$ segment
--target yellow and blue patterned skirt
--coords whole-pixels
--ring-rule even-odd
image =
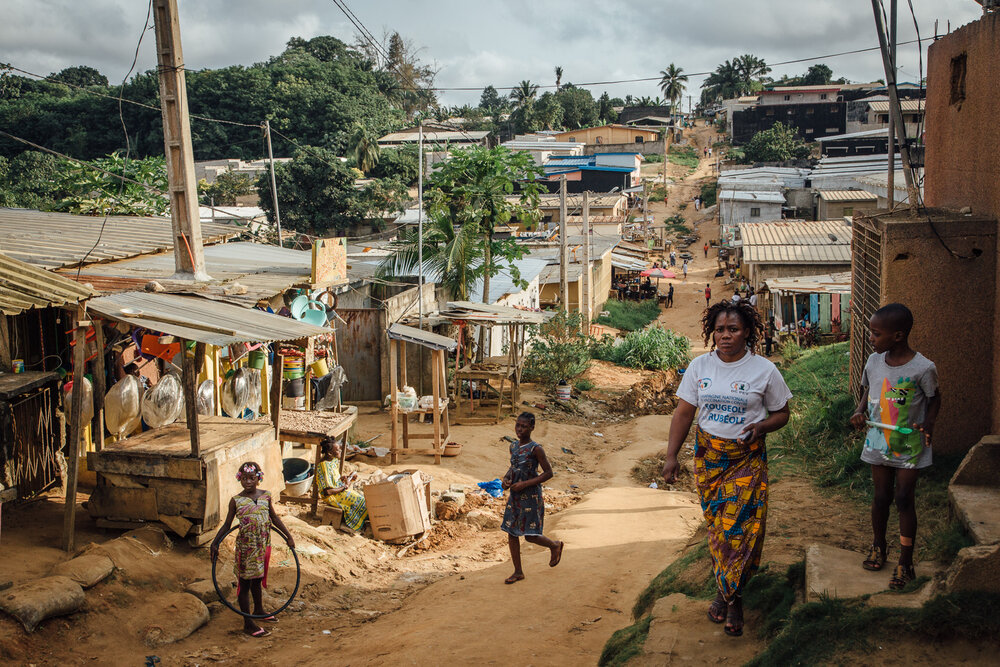
[[[718,438],[698,429],[696,435],[695,470],[696,484],[709,534],[709,547],[718,588],[727,600],[742,593],[743,587],[759,566],[766,525],[768,475],[764,438],[747,445],[738,440]]]

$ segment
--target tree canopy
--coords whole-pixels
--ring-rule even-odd
[[[742,149],[747,162],[780,162],[793,159],[805,158],[809,156],[809,149],[797,135],[793,128],[778,122],[769,129],[757,133]]]

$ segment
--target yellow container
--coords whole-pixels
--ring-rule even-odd
[[[311,368],[314,376],[317,377],[323,377],[329,373],[329,368],[327,363],[325,359],[318,359],[311,364]]]

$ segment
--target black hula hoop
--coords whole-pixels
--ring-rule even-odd
[[[216,573],[216,567],[218,562],[218,558],[214,559],[212,563],[212,580],[216,591],[221,602],[231,610],[243,617],[253,619],[265,619],[277,615],[290,605],[297,593],[300,584],[301,572],[299,560],[295,549],[289,546],[295,562],[296,570],[296,578],[295,585],[290,597],[283,605],[273,612],[257,615],[244,612],[230,603],[222,591],[219,585]],[[239,529],[241,525],[237,524],[227,531],[219,541],[220,546],[225,538],[234,531]],[[278,532],[272,523],[271,531]]]

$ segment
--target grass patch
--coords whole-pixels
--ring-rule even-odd
[[[633,331],[643,328],[658,318],[661,311],[657,299],[648,299],[640,302],[611,300],[605,303],[604,309],[608,312],[608,316],[602,315],[594,320],[595,323],[610,326],[620,330]]]
[[[661,202],[665,201],[667,194],[667,188],[662,185],[654,185],[649,195],[649,202]]]
[[[595,386],[593,382],[589,380],[584,378],[576,381],[573,386],[579,392],[583,392],[587,391],[592,390]]]
[[[690,234],[693,230],[685,224],[686,220],[681,214],[676,214],[669,217],[664,220],[664,228],[667,233],[680,234],[678,235]]]
[[[864,434],[853,430],[846,424],[857,403],[848,393],[848,342],[802,351],[787,343],[781,354],[795,358],[783,368],[782,373],[795,398],[791,401],[791,417],[787,426],[774,434],[768,444],[775,467],[789,466],[809,476],[818,487],[842,493],[858,505],[858,510],[864,512],[871,500],[873,491],[870,466],[860,460]],[[935,455],[934,465],[922,472],[916,493],[916,505],[919,524],[918,547],[920,558],[932,560],[950,560],[958,550],[969,543],[961,528],[949,521],[947,486],[963,455]],[[897,518],[890,516],[889,535],[894,534]]]
[[[774,637],[787,623],[796,600],[797,591],[805,586],[805,564],[803,560],[790,565],[784,574],[772,572],[768,564],[753,576],[747,584],[743,595],[746,608],[759,612],[761,616],[758,622],[758,633],[761,638]]]
[[[699,599],[712,599],[716,595],[717,588],[711,568],[707,537],[696,547],[689,550],[678,558],[653,579],[639,596],[632,610],[633,618],[638,618],[650,610],[658,599],[674,593],[681,593]]]
[[[600,656],[599,663],[600,667],[623,665],[634,657],[641,654],[643,645],[648,635],[652,617],[646,617],[627,627],[616,631],[607,642]]]
[[[818,664],[833,656],[853,650],[872,651],[875,638],[905,641],[908,634],[930,640],[989,640],[1000,634],[1000,595],[975,592],[957,592],[936,597],[918,609],[884,609],[867,607],[861,600],[840,600],[827,598],[800,606],[791,612],[788,621],[764,651],[749,662],[748,666]]]
[[[652,154],[644,154],[643,156],[645,163],[662,163],[664,156],[658,153]]]
[[[717,204],[717,191],[718,185],[717,180],[702,184],[700,191],[700,196],[703,206],[711,206]]]
[[[700,158],[697,150],[691,146],[684,147],[670,146],[667,157],[670,163],[686,167],[692,171],[698,167]]]

